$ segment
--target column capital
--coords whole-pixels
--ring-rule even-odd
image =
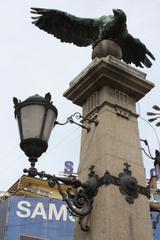
[[[112,56],[108,56],[104,58],[96,58],[77,76],[74,80],[70,82],[70,86],[68,90],[64,92],[64,97],[70,100],[77,105],[82,106],[89,96],[95,91],[101,88],[106,85],[118,90],[122,91],[131,97],[138,101],[146,95],[154,86],[154,84],[146,79],[146,74],[132,67]]]

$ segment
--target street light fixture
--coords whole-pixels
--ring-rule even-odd
[[[21,139],[20,146],[21,148],[29,158],[30,163],[31,161],[31,166],[34,167],[35,163],[40,156],[47,150],[48,146],[48,142],[50,135],[52,129],[54,125],[57,118],[58,113],[56,107],[52,104],[51,100],[51,96],[50,93],[46,93],[45,97],[42,97],[37,94],[28,98],[24,101],[23,102],[19,101],[18,100],[17,98],[13,98],[15,110],[15,116],[18,122],[19,131],[20,135],[20,141]]]
[[[118,177],[111,175],[107,170],[101,178],[95,172],[94,166],[90,166],[87,182],[82,182],[74,176],[60,177],[43,172],[45,171],[38,172],[35,167],[35,163],[42,154],[47,150],[49,137],[52,129],[56,124],[63,125],[68,123],[75,124],[83,128],[89,133],[91,124],[94,124],[95,128],[98,124],[97,115],[87,118],[83,116],[79,113],[75,113],[67,118],[66,122],[60,123],[56,121],[58,113],[57,108],[52,104],[50,92],[43,97],[36,95],[28,98],[22,102],[14,97],[13,99],[15,111],[15,116],[18,122],[19,131],[21,140],[20,145],[21,148],[29,158],[32,166],[28,169],[24,169],[25,174],[26,172],[31,177],[36,177],[45,178],[48,182],[49,186],[53,187],[57,184],[60,195],[61,193],[62,198],[67,204],[69,212],[73,215],[79,217],[79,222],[83,231],[88,231],[90,227],[86,223],[86,218],[91,212],[93,206],[94,198],[98,192],[99,188],[104,185],[107,186],[111,184],[118,186],[120,191],[125,197],[126,201],[131,205],[140,193],[148,197],[150,196],[149,189],[138,185],[136,178],[132,176],[132,172],[130,169],[131,165],[124,163],[123,171],[119,173]],[[76,190],[73,194],[72,192],[70,187],[64,192],[61,186],[61,183],[70,186]],[[85,119],[90,126],[86,126],[75,121],[74,118],[81,120],[81,119]]]

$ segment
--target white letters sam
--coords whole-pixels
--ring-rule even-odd
[[[72,222],[74,222],[74,218],[68,214],[68,212],[65,204],[62,204],[57,210],[57,207],[55,203],[50,203],[46,211],[44,204],[42,203],[44,202],[37,202],[37,203],[34,208],[33,208],[31,203],[28,201],[19,201],[17,204],[18,211],[17,209],[16,214],[16,215],[21,218],[30,218],[35,219],[36,217],[40,217],[45,220],[48,219],[48,220],[65,221],[69,220]]]

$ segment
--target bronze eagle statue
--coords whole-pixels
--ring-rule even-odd
[[[138,38],[134,38],[131,34],[128,33],[126,21],[127,19],[126,14],[122,10],[118,9],[113,9],[113,15],[106,16],[102,16],[99,18],[80,18],[65,12],[53,9],[32,8],[31,12],[37,16],[32,17],[34,25],[59,39],[63,42],[73,43],[74,44],[81,47],[85,47],[91,45],[95,47],[97,43],[105,39],[109,39],[113,41],[119,45],[122,51],[122,57],[123,61],[130,64],[133,63],[137,66],[142,67],[144,65],[149,68],[152,64],[149,58],[155,60],[154,56]]]

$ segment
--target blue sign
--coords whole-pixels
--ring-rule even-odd
[[[18,197],[17,197],[15,196],[10,198],[10,204],[8,221],[7,236],[7,240],[33,239],[40,240],[73,240],[73,232],[74,218],[68,213],[66,205],[62,200],[43,198]]]
[[[155,168],[151,168],[153,169],[150,169],[150,177],[156,176],[156,172]]]
[[[158,212],[153,212],[155,211],[151,212],[152,221],[153,231],[153,239],[155,240],[159,240],[160,238],[160,213]]]
[[[67,161],[63,164],[65,164],[64,169],[64,173],[69,174],[78,174],[78,172],[74,172],[74,163],[71,161]]]
[[[73,167],[74,165],[72,161],[66,161],[65,164],[64,173],[72,174],[73,172]]]

